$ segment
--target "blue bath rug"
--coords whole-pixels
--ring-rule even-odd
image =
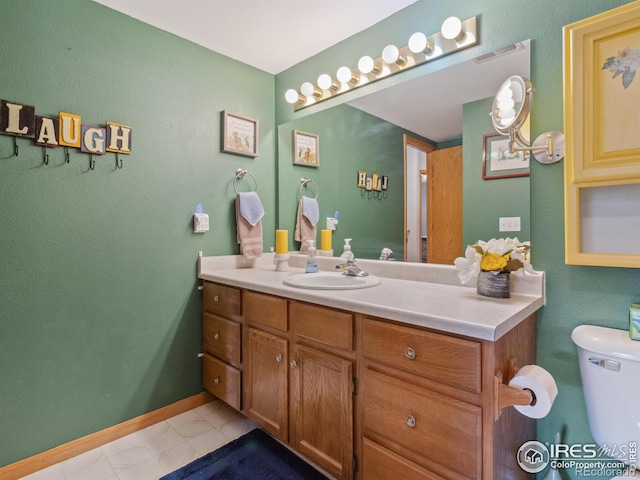
[[[260,429],[255,429],[241,437],[169,474],[164,476],[159,480],[307,480],[327,480],[327,478],[296,455]]]

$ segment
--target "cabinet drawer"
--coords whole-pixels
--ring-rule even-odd
[[[437,470],[447,469],[470,479],[477,479],[481,477],[482,454],[482,408],[416,386],[367,369],[364,379],[364,435],[375,437],[380,444],[387,438],[390,442],[425,458],[427,466],[438,464]]]
[[[227,317],[236,316],[241,314],[241,296],[240,289],[221,285],[205,281],[203,291],[203,304],[204,310]]]
[[[353,314],[332,309],[304,303],[292,302],[290,305],[290,316],[292,320],[293,328],[294,332],[297,336],[306,338],[334,347],[349,351],[353,350]]]
[[[240,409],[241,371],[205,353],[203,367],[203,380],[204,388],[216,396],[224,401],[229,405],[239,411]]]
[[[363,444],[363,478],[370,480],[446,480],[445,478],[431,472],[373,442],[365,437]]]
[[[363,344],[364,356],[371,360],[402,369],[411,373],[477,393],[481,393],[481,343],[448,336],[366,318],[364,325]]]
[[[245,317],[249,322],[261,324],[283,331],[287,331],[288,327],[287,314],[287,301],[286,299],[249,291],[245,291],[243,298],[243,302]]]
[[[239,365],[241,360],[241,327],[239,323],[214,315],[205,312],[203,315],[203,339],[204,351],[215,356],[224,361],[235,365]]]

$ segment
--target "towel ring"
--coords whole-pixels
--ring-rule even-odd
[[[316,191],[315,193],[315,197],[313,198],[317,199],[318,195],[318,188],[314,181],[309,178],[303,178],[305,177],[301,178],[300,195],[302,198],[302,192],[304,187],[305,187],[310,183],[314,185]]]
[[[245,169],[238,168],[236,171],[233,183],[234,193],[238,194],[236,183],[237,183],[238,179],[243,179],[247,174],[253,178],[255,185],[255,191],[257,192],[258,187],[256,178],[255,177],[252,173]]]

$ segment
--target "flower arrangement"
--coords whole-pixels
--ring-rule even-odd
[[[479,241],[475,244],[467,247],[465,251],[465,257],[459,257],[455,259],[454,263],[458,270],[461,283],[466,284],[478,276],[480,271],[491,272],[495,274],[506,272],[512,272],[522,269],[531,273],[535,272],[530,263],[530,242],[521,242],[516,238],[495,238],[488,241]]]

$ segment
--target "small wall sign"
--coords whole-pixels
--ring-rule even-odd
[[[35,106],[0,99],[0,134],[34,139],[35,144],[46,147],[56,147],[61,146],[77,148],[85,153],[102,155],[108,151],[123,154],[131,154],[132,127],[125,125],[106,121],[106,128],[84,125],[80,115],[60,111],[59,118],[35,115]]]

